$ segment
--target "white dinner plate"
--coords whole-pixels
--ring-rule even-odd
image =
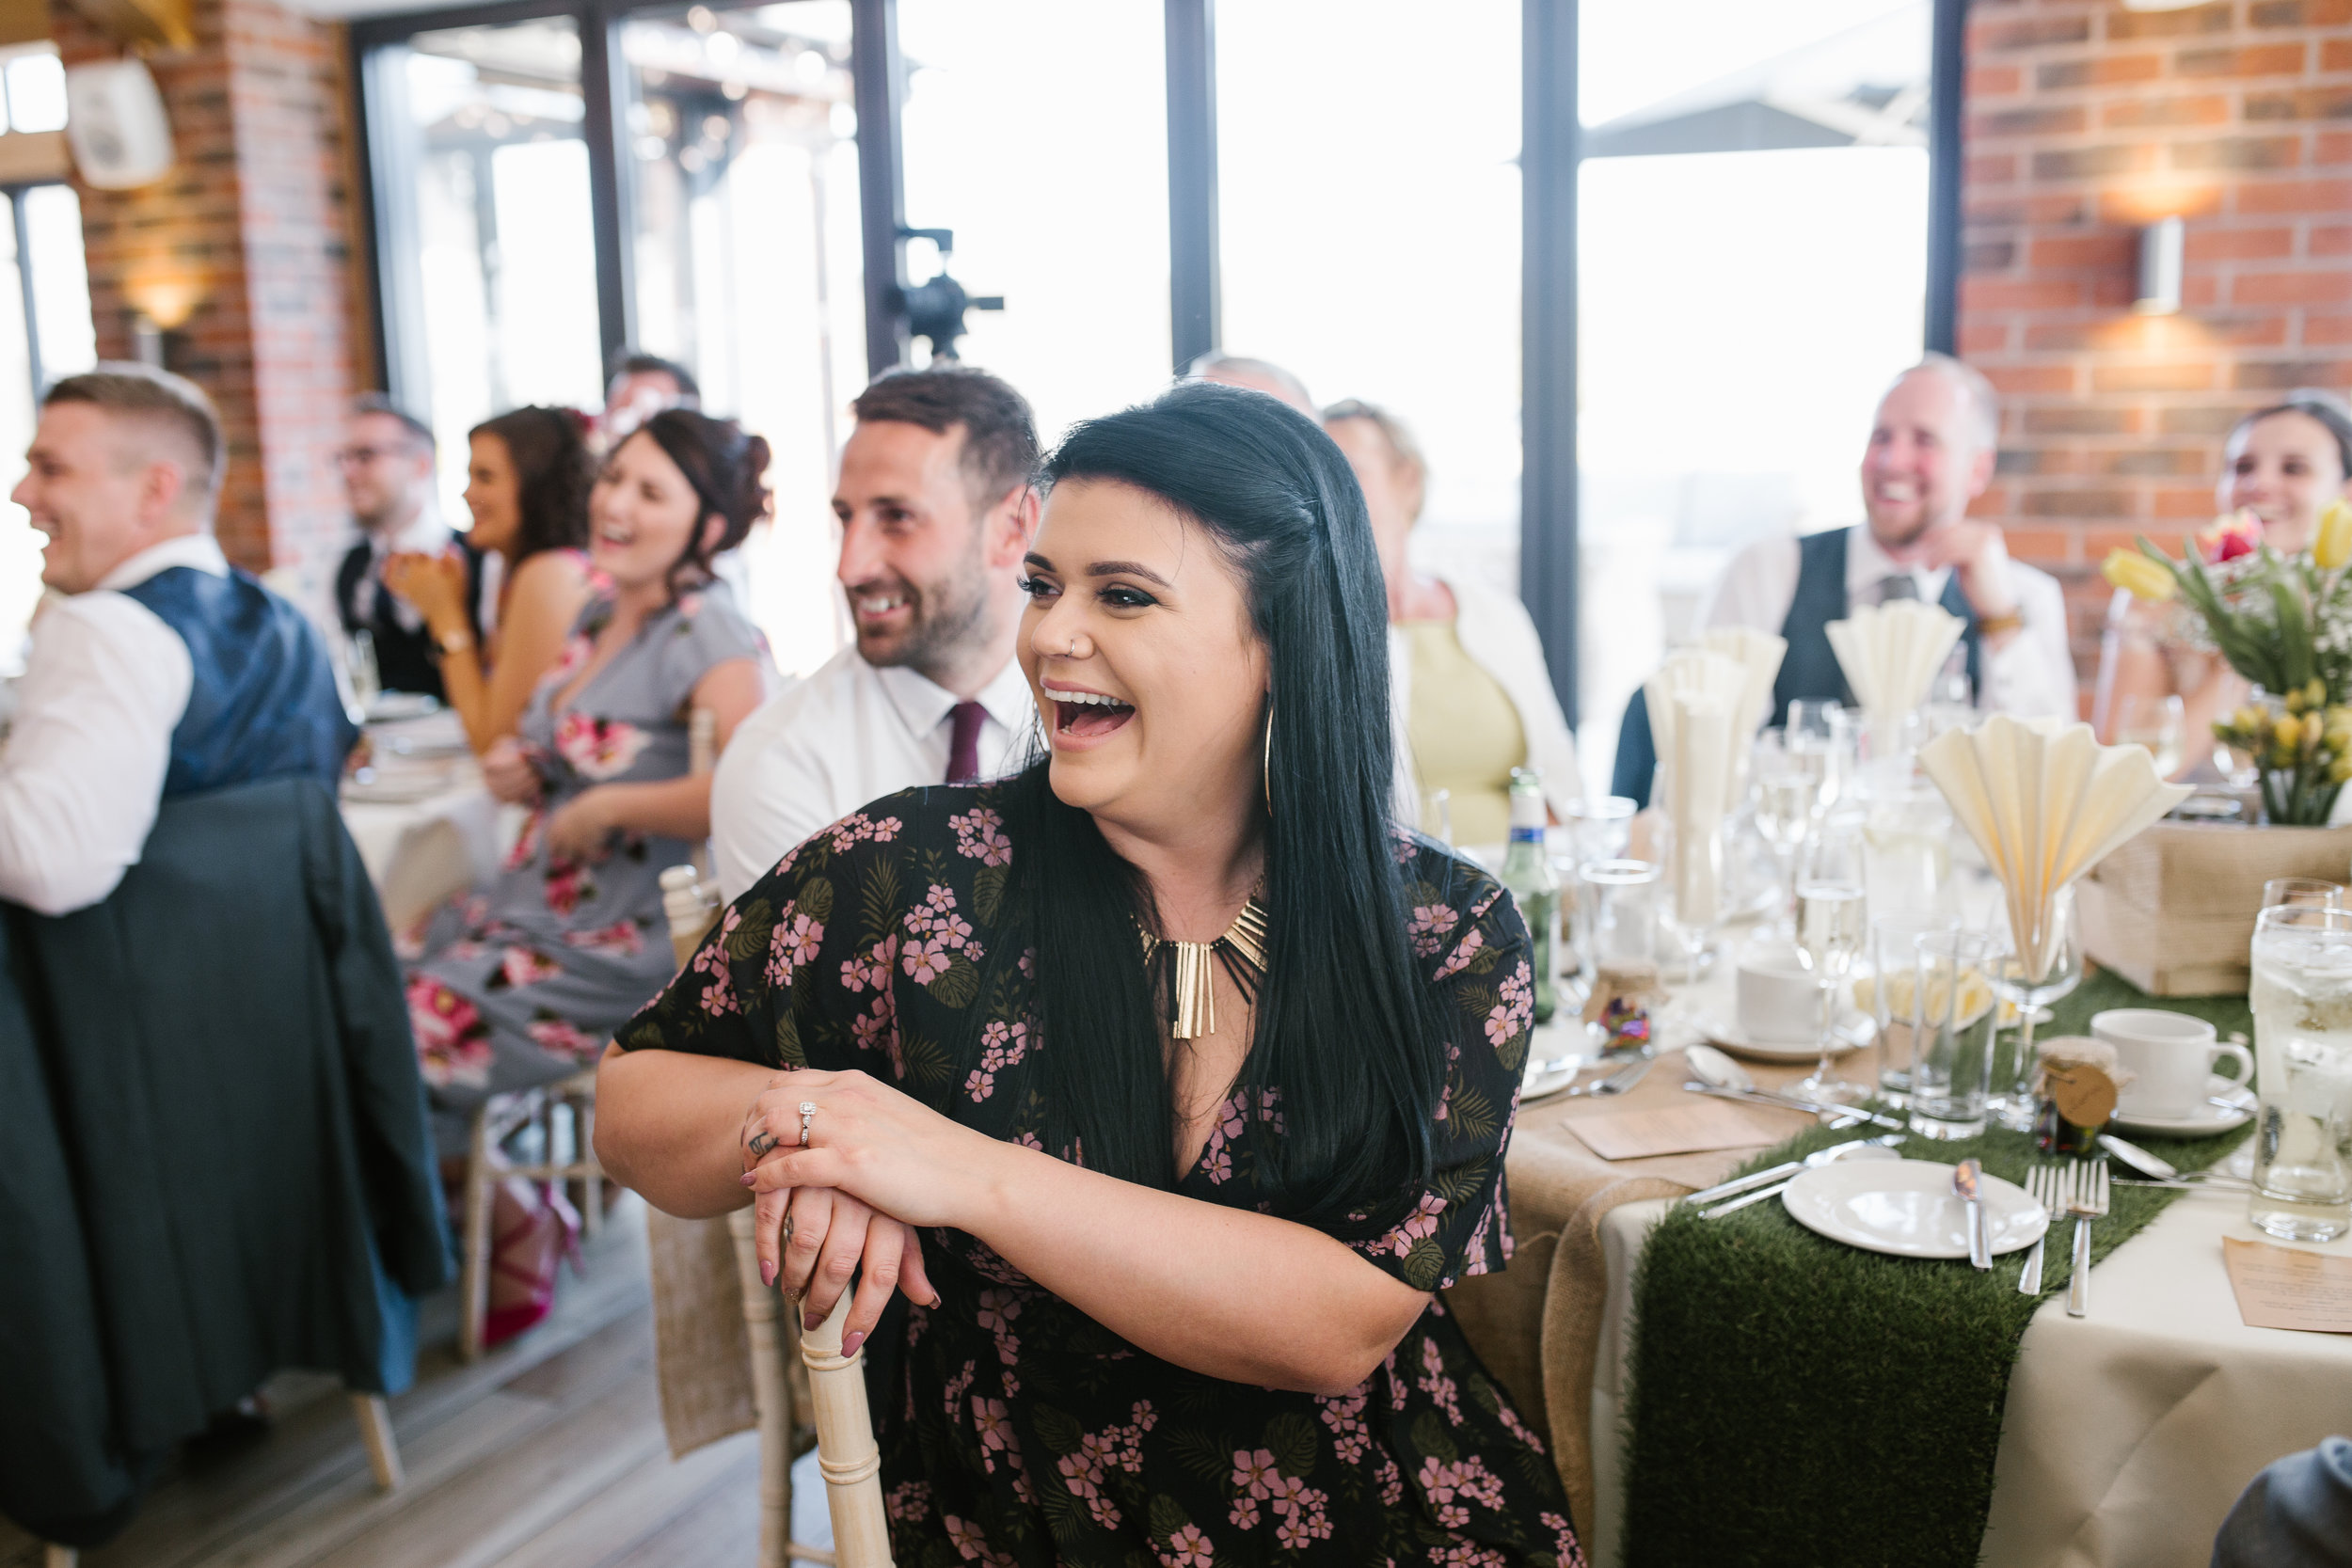
[[[2207,1096],[2230,1100],[2236,1108],[2227,1109],[2209,1103],[2201,1104],[2187,1117],[2159,1117],[2128,1114],[2119,1108],[2112,1120],[2113,1125],[2125,1131],[2179,1137],[2211,1136],[2236,1129],[2251,1118],[2257,1100],[2253,1092],[2235,1081],[2217,1074],[2208,1077],[2204,1091]]]
[[[1590,1058],[1575,1057],[1565,1059],[1544,1070],[1534,1070],[1547,1065],[1531,1054],[1530,1070],[1525,1077],[1519,1098],[1522,1104],[1560,1092],[1572,1085],[1585,1068],[1594,1065]]]
[[[1820,1049],[1816,1041],[1794,1042],[1749,1038],[1733,1019],[1704,1015],[1694,1022],[1705,1039],[1739,1055],[1768,1062],[1786,1064],[1817,1062]],[[1867,1044],[1875,1034],[1875,1023],[1870,1015],[1850,1008],[1840,1014],[1837,1021],[1838,1039],[1831,1053],[1839,1056]]]
[[[368,722],[385,722],[410,720],[435,713],[442,705],[430,694],[397,691],[386,691],[379,694],[367,711]]]
[[[1836,1163],[1804,1171],[1783,1191],[1782,1201],[1790,1216],[1817,1233],[1862,1249],[1892,1255],[1933,1259],[1960,1259],[1968,1256],[1965,1206],[1952,1189],[1953,1164],[1905,1159],[1898,1162]],[[1994,1255],[2022,1250],[2042,1235],[2050,1220],[2045,1209],[2019,1187],[1987,1173],[1979,1183]]]

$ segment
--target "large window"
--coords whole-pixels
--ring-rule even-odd
[[[1688,635],[1707,592],[1736,550],[1757,537],[1848,525],[1862,516],[1856,474],[1874,404],[1890,377],[1921,355],[1928,258],[1930,0],[1582,0],[1580,247],[1582,647],[1582,762],[1589,783],[1606,782],[1625,702],[1669,645]]]
[[[898,36],[907,73],[902,121],[906,216],[913,229],[945,229],[953,235],[952,272],[973,293],[1004,298],[1004,309],[972,312],[961,356],[1004,376],[1030,399],[1048,442],[1077,420],[1147,398],[1167,383],[1170,362],[1164,33],[1161,0],[898,0]],[[919,282],[938,267],[935,244],[918,239],[909,245],[909,281]]]
[[[932,352],[906,331],[908,293],[942,270],[1003,308],[971,314],[959,351],[1026,392],[1050,440],[1075,420],[1151,395],[1179,361],[1213,346],[1285,364],[1321,399],[1381,403],[1417,430],[1432,471],[1417,550],[1523,593],[1596,780],[1605,776],[1625,696],[1693,615],[1701,587],[1747,539],[1847,520],[1863,418],[1883,380],[1948,326],[1949,251],[1957,182],[1931,182],[1931,140],[1958,144],[1956,108],[1929,102],[1933,65],[1957,70],[1958,0],[784,0],[759,6],[615,0],[507,0],[490,7],[356,23],[370,134],[388,373],[446,432],[526,395],[595,405],[602,365],[626,343],[690,364],[715,412],[739,414],[775,446],[779,524],[752,547],[755,609],[787,669],[805,669],[838,643],[827,496],[850,399],[871,374]]]
[[[97,359],[77,198],[70,186],[57,182],[9,182],[0,175],[0,499],[12,491],[24,473],[24,454],[32,438],[40,392],[52,381],[90,368]],[[57,158],[51,144],[65,122],[63,73],[53,45],[36,44],[0,51],[0,170],[16,170]],[[40,594],[41,540],[20,506],[0,500],[0,677],[20,673],[26,625]]]
[[[1415,431],[1429,463],[1431,483],[1414,547],[1516,587],[1520,471],[1520,7],[1518,0],[1462,0],[1438,8],[1411,0],[1252,0],[1217,10],[1216,40],[1220,259],[1224,347],[1290,368],[1324,404],[1352,396],[1383,404]]]

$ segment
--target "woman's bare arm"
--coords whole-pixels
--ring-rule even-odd
[[[477,754],[501,736],[513,733],[536,686],[561,657],[565,641],[589,598],[587,572],[570,551],[548,549],[528,559],[516,570],[498,627],[498,656],[485,682],[479,661],[459,657],[445,660],[444,677],[453,706],[458,708]]]

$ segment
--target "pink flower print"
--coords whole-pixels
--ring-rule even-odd
[[[770,959],[766,976],[771,988],[788,989],[798,969],[812,963],[819,949],[825,929],[824,925],[797,911],[794,903],[787,902],[772,928]]]
[[[1244,1495],[1236,1499],[1229,1514],[1230,1523],[1242,1529],[1254,1528],[1260,1522],[1259,1501],[1251,1496]]]
[[[894,816],[882,819],[873,825],[872,837],[876,843],[891,843],[902,828],[901,820]]]
[[[1018,1366],[1020,1339],[1010,1330],[1010,1323],[1021,1314],[1022,1303],[1018,1293],[1009,1290],[986,1289],[980,1292],[977,1319],[978,1325],[992,1333],[1001,1363],[1008,1368]]]
[[[1416,957],[1434,957],[1440,949],[1444,939],[1458,924],[1458,912],[1445,904],[1414,906],[1408,921],[1407,934]]]
[[[1505,1428],[1517,1438],[1539,1454],[1546,1453],[1545,1445],[1524,1423],[1506,1397],[1499,1402],[1498,1413]]]
[[[491,990],[523,988],[560,976],[563,973],[560,963],[528,947],[511,944],[502,950],[498,968],[487,982]]]
[[[1370,1433],[1362,1418],[1368,1400],[1369,1381],[1346,1395],[1338,1397],[1315,1396],[1322,1421],[1334,1432],[1334,1451],[1343,1464],[1353,1465],[1359,1463],[1370,1445]]]
[[[1438,1217],[1446,1207],[1444,1200],[1424,1191],[1414,1212],[1407,1215],[1381,1238],[1350,1243],[1369,1255],[1387,1254],[1401,1258],[1408,1256],[1418,1241],[1435,1236]]]
[[[1463,939],[1453,953],[1436,973],[1435,979],[1442,980],[1465,969],[1483,948],[1485,944],[1483,930],[1473,927]]]
[[[1025,979],[1034,979],[1036,969],[1036,949],[1025,949],[1017,963],[1017,967]]]
[[[474,1005],[425,973],[416,973],[407,981],[405,996],[418,1050],[420,1071],[427,1083],[440,1087],[454,1084],[477,1087],[487,1086],[492,1055],[487,1027]]]
[[[884,938],[866,952],[842,962],[841,971],[843,988],[852,992],[870,989],[887,990],[898,950],[899,937],[895,933]]]
[[[1508,1568],[1508,1560],[1499,1549],[1471,1542],[1457,1542],[1440,1549],[1432,1549],[1431,1561],[1442,1568]]]
[[[555,859],[549,861],[543,881],[544,895],[549,910],[560,918],[569,918],[581,903],[595,896],[596,889],[591,873],[585,865],[568,860]]]
[[[1539,1523],[1555,1533],[1558,1568],[1586,1568],[1586,1561],[1569,1521],[1563,1515],[1547,1511],[1539,1514]]]
[[[593,655],[593,639],[585,635],[575,635],[566,640],[557,662],[548,674],[542,678],[542,685],[561,686],[563,678],[575,673],[583,666]]]
[[[575,709],[566,713],[558,724],[554,738],[555,751],[583,777],[599,781],[612,780],[627,772],[651,740],[652,734],[622,721],[597,719]]]
[[[690,622],[699,616],[705,597],[700,592],[689,592],[678,595],[675,602],[675,608],[682,620]]]
[[[1285,1131],[1283,1116],[1279,1107],[1279,1086],[1269,1086],[1256,1092],[1257,1119],[1279,1136]]]
[[[920,942],[909,942],[903,950],[902,964],[904,971],[919,984],[928,985],[946,973],[952,962],[952,956],[945,938],[933,937]]]
[[[1394,1508],[1402,1498],[1404,1487],[1404,1478],[1393,1458],[1384,1455],[1376,1473],[1383,1506]]]
[[[527,815],[515,843],[502,863],[502,869],[509,871],[518,870],[531,863],[537,853],[541,842],[547,813],[544,806],[533,806]]]
[[[869,1011],[853,1016],[850,1025],[855,1049],[861,1052],[882,1050],[892,1061],[895,1076],[903,1076],[903,1066],[898,1057],[900,1042],[895,1024],[895,1009],[890,993],[885,990],[876,997]]]
[[[601,927],[565,932],[563,938],[566,944],[580,950],[633,957],[643,952],[644,940],[643,929],[633,921],[625,919]]]
[[[1403,828],[1392,828],[1392,859],[1400,865],[1412,863],[1419,854],[1419,846],[1412,832]]]
[[[974,1424],[979,1437],[984,1465],[991,1474],[996,1468],[994,1455],[1005,1451],[1011,1444],[1011,1432],[1006,1404],[1001,1400],[980,1397],[973,1400],[971,1405]]]
[[[967,1361],[956,1375],[949,1379],[943,1390],[946,1414],[950,1422],[960,1420],[962,1399],[977,1376],[977,1362]]]
[[[568,1057],[576,1061],[584,1061],[600,1052],[604,1037],[592,1036],[566,1021],[548,1015],[538,1018],[526,1026],[526,1032],[534,1042],[551,1054]]]
[[[1214,1551],[1210,1541],[1193,1525],[1185,1524],[1171,1534],[1166,1546],[1157,1553],[1164,1568],[1214,1568]]]
[[[954,1515],[946,1515],[944,1520],[950,1541],[964,1561],[980,1563],[985,1568],[1017,1568],[1015,1559],[990,1546],[978,1524],[963,1520]]]
[[[958,852],[966,857],[979,860],[985,867],[1009,864],[1011,855],[1011,843],[1002,831],[1003,819],[998,812],[983,806],[965,814],[951,816],[949,822],[958,838]]]
[[[1456,1381],[1447,1370],[1440,1352],[1434,1337],[1424,1337],[1422,1341],[1422,1370],[1416,1380],[1418,1386],[1431,1397],[1447,1417],[1451,1425],[1459,1426],[1464,1419],[1459,1406]]]
[[[1025,1022],[1008,1024],[1002,1021],[992,1021],[983,1028],[983,1054],[980,1064],[968,1074],[965,1088],[967,1096],[976,1103],[986,1101],[993,1092],[996,1070],[1019,1062],[1026,1052],[1028,1027]]]
[[[1262,1449],[1255,1450],[1233,1450],[1233,1468],[1231,1484],[1253,1498],[1269,1497],[1279,1475],[1271,1451]]]
[[[1213,1150],[1205,1150],[1200,1166],[1211,1184],[1221,1184],[1231,1180],[1233,1172],[1233,1164],[1230,1149],[1218,1147]]]
[[[910,1481],[892,1488],[885,1499],[887,1512],[892,1519],[907,1523],[919,1522],[929,1515],[930,1487],[929,1481]]]
[[[725,948],[725,941],[740,924],[739,912],[730,906],[717,935],[697,950],[689,967],[690,972],[708,975],[711,981],[701,993],[700,1003],[705,1012],[713,1017],[740,1013],[740,1006],[732,988],[732,977]]]
[[[878,843],[890,843],[901,829],[902,823],[896,816],[882,818],[878,822],[860,811],[846,817],[823,832],[831,838],[834,852],[844,853],[859,842],[869,840]]]

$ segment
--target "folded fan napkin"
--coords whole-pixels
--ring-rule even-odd
[[[1773,634],[1749,627],[1731,626],[1709,629],[1702,634],[1698,646],[1732,658],[1741,666],[1746,683],[1742,703],[1734,712],[1735,736],[1743,738],[1762,728],[1772,710],[1774,685],[1788,648],[1787,641]]]
[[[1711,924],[1720,915],[1721,868],[1714,846],[1717,831],[1729,807],[1733,742],[1733,707],[1715,696],[1679,692],[1670,700],[1675,716],[1666,807],[1675,835],[1673,891],[1679,921],[1692,927]]]
[[[2058,950],[2060,936],[2050,914],[2057,894],[2188,796],[2190,788],[2167,784],[2158,777],[2151,752],[2138,746],[2101,746],[2088,724],[1995,714],[1973,729],[1947,731],[1920,750],[1919,764],[1940,789],[2003,886],[2012,938],[2032,981],[2045,977]]]
[[[1675,699],[1678,696],[1705,697],[1722,704],[1727,712],[1737,712],[1745,691],[1747,676],[1740,662],[1725,655],[1700,648],[1688,648],[1672,653],[1645,683],[1645,694],[1656,756],[1671,765],[1677,754]],[[1725,758],[1725,788],[1730,789],[1730,770],[1738,759]]]
[[[1897,600],[1882,606],[1857,606],[1843,622],[1832,622],[1824,628],[1848,682],[1874,730],[1899,720],[1925,703],[1933,679],[1964,628],[1963,621],[1936,606],[1912,600]]]

